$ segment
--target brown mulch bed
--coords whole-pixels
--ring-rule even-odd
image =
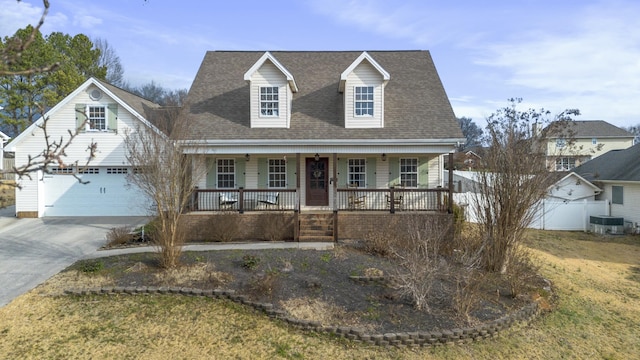
[[[166,271],[159,269],[156,254],[151,253],[120,256],[83,261],[70,268],[90,276],[94,273],[108,278],[111,286],[175,286],[205,289],[217,289],[234,290],[257,302],[268,302],[297,318],[318,321],[325,325],[358,327],[372,332],[383,333],[442,330],[478,324],[496,319],[520,308],[532,300],[527,296],[514,299],[508,293],[505,283],[497,276],[485,277],[486,283],[473,295],[477,302],[468,314],[455,313],[452,302],[456,287],[451,275],[441,275],[435,281],[428,311],[417,311],[408,299],[400,297],[387,281],[396,273],[396,267],[390,259],[368,254],[352,243],[341,243],[333,250],[324,251],[283,249],[273,250],[185,252],[181,257],[182,268]],[[375,276],[383,276],[383,281],[373,282],[356,281],[352,277]],[[451,266],[449,274],[455,273],[455,266]]]

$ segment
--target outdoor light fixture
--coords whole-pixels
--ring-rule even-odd
[[[248,161],[250,160],[250,155],[247,153],[245,156],[245,160]]]
[[[381,156],[382,161],[386,161],[387,157],[386,153],[383,153]]]
[[[316,153],[314,157],[315,161],[319,161],[320,157],[318,153]]]

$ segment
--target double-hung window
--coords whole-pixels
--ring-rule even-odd
[[[89,128],[92,130],[106,130],[106,110],[105,106],[88,106],[87,112],[88,114],[88,118]]]
[[[348,159],[348,177],[349,185],[354,186],[361,188],[366,188],[366,159]]]
[[[279,100],[278,87],[260,87],[260,112],[261,116],[272,116],[276,117],[279,116]]]
[[[556,171],[568,171],[572,169],[576,166],[576,159],[573,157],[562,157],[556,159]]]
[[[400,158],[400,184],[405,187],[414,188],[418,187],[418,158]]]
[[[268,164],[268,188],[286,188],[286,161],[283,159],[269,159]]]
[[[234,159],[217,159],[217,187],[224,189],[230,189],[235,188],[235,163]]]
[[[374,116],[374,86],[357,86],[354,91],[355,99],[355,116]]]

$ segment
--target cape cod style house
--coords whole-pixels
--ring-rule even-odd
[[[189,92],[181,121],[186,121],[191,132],[184,140],[187,153],[204,154],[194,166],[206,167],[206,175],[199,180],[192,208],[195,212],[228,211],[248,212],[277,210],[294,212],[294,239],[342,238],[354,236],[353,224],[380,224],[380,215],[389,218],[390,213],[415,211],[442,212],[447,210],[447,188],[443,187],[443,154],[451,153],[464,139],[430,55],[428,51],[373,51],[369,52],[301,51],[250,52],[212,51],[206,54]]]
[[[464,139],[429,53],[425,51],[325,52],[243,52],[213,51],[206,54],[188,96],[181,120],[190,122],[191,135],[187,139],[194,153],[207,154],[198,166],[207,166],[207,176],[200,179],[198,199],[194,205],[197,210],[214,210],[222,208],[256,209],[274,207],[299,210],[338,210],[354,208],[383,211],[394,205],[425,210],[436,210],[437,194],[427,192],[443,186],[441,154],[452,152]],[[404,198],[391,201],[389,189],[404,189]],[[242,201],[236,192],[246,190]],[[415,189],[415,196],[408,195]]]

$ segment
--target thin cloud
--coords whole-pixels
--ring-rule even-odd
[[[14,0],[0,0],[0,36],[4,37],[13,35],[17,30],[25,27],[30,24],[35,26],[39,21],[43,12],[43,7],[32,4],[24,1],[18,2]],[[68,22],[68,17],[59,12],[51,11],[51,8],[41,31],[45,34],[52,31],[51,29],[58,28]]]

